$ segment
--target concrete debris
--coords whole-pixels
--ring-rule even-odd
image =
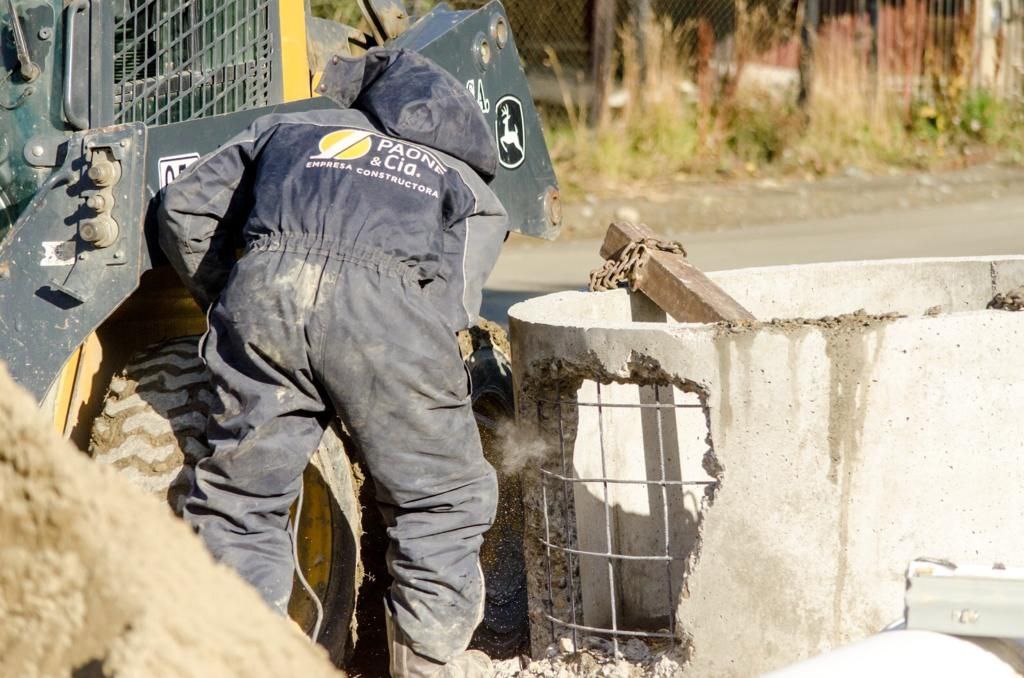
[[[726,333],[738,334],[765,329],[777,329],[787,331],[807,327],[815,327],[827,330],[855,330],[893,321],[905,317],[899,313],[869,314],[863,308],[852,313],[818,318],[792,318],[782,319],[776,318],[766,322],[754,321],[746,321],[719,323],[718,326]]]
[[[599,676],[613,678],[676,678],[683,675],[681,664],[665,652],[653,652],[642,640],[634,638],[620,644],[620,652],[614,656],[611,640],[592,636],[581,639],[582,649],[578,652],[573,651],[575,647],[572,639],[564,637],[547,648],[547,659],[529,662],[525,658],[495,662],[496,678],[528,677],[547,678],[568,678],[580,676]]]
[[[641,663],[647,660],[650,656],[650,651],[645,643],[638,639],[634,638],[627,641],[623,649],[623,654],[627,661],[635,663]]]
[[[990,303],[988,308],[998,310],[1013,311],[1017,312],[1024,311],[1024,285],[1004,294],[997,294]]]

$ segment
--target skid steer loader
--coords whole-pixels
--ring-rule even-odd
[[[203,434],[211,393],[195,346],[206,321],[164,260],[155,239],[154,197],[185,168],[266,113],[333,106],[316,91],[330,74],[334,57],[384,43],[422,52],[465,82],[494,126],[502,166],[492,185],[509,211],[514,231],[554,239],[561,223],[557,183],[505,10],[498,1],[474,11],[455,11],[441,3],[422,18],[410,18],[401,0],[358,0],[367,32],[310,16],[302,0],[3,0],[0,98],[0,356],[16,380],[36,396],[58,430],[137,485],[165,497],[176,511],[191,482],[191,466],[207,452]],[[364,564],[381,545],[365,539],[359,493],[362,477],[349,460],[338,431],[328,432],[305,475],[304,492],[295,509],[298,581],[290,608],[293,618],[342,664],[351,652],[355,613]],[[502,516],[484,547],[489,609],[478,636],[495,648],[514,652],[526,629],[525,592],[516,522],[515,486],[505,483]],[[507,359],[480,330],[464,342],[485,449],[495,455],[494,426],[513,409]],[[379,609],[379,594],[365,607]]]

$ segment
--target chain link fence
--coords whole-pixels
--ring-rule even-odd
[[[736,2],[732,0],[567,0],[556,2],[539,2],[535,0],[504,0],[527,71],[536,71],[548,67],[548,50],[554,51],[562,67],[569,73],[587,74],[593,69],[595,39],[600,30],[601,5],[607,2],[612,9],[603,16],[610,18],[616,37],[615,43],[620,43],[624,31],[642,32],[641,28],[656,18],[667,18],[677,26],[693,25],[702,20],[711,23],[716,34],[725,36],[731,34],[736,22]],[[487,4],[487,0],[457,0],[448,4],[461,8],[477,8]]]
[[[747,69],[789,74],[782,78],[769,75],[770,83],[801,81],[802,86],[810,82],[815,59],[846,59],[876,71],[895,89],[919,90],[930,86],[929,78],[964,79],[1011,96],[1024,96],[1024,0],[559,0],[504,0],[524,63],[540,103],[561,104],[563,92],[553,81],[552,54],[578,99],[591,100],[595,111],[609,93],[605,85],[622,75],[624,50],[634,49],[642,54],[651,30],[673,32],[671,48],[678,50],[680,64],[694,73],[711,64],[720,71]],[[312,0],[314,11],[336,19],[355,3],[341,0]],[[422,15],[438,3],[434,0],[406,0],[414,15]],[[488,0],[449,0],[448,4],[461,10],[484,6]]]
[[[566,72],[579,78],[591,79],[601,58],[610,59],[613,76],[627,36],[631,35],[642,48],[646,29],[667,20],[677,31],[681,56],[695,61],[701,49],[700,40],[711,38],[713,60],[733,63],[738,57],[764,66],[797,70],[802,52],[809,53],[811,36],[839,44],[864,64],[901,79],[901,86],[939,72],[955,77],[962,73],[975,84],[984,83],[1006,94],[1020,96],[1024,91],[1024,0],[571,0],[553,3],[531,0],[504,0],[528,71],[535,74],[547,71],[550,49]],[[601,21],[611,22],[613,39],[602,55]],[[468,8],[483,6],[484,0],[466,0],[453,4]],[[611,6],[602,14],[602,4]]]

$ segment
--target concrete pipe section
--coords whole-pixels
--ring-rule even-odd
[[[884,633],[779,671],[768,674],[764,678],[905,678],[909,676],[949,676],[979,678],[1020,678],[1024,669],[1020,644],[1010,641],[984,638],[974,639],[951,636],[933,632],[909,630]]]
[[[748,676],[772,671],[868,637],[903,615],[905,564],[923,554],[974,562],[1023,562],[1024,468],[1024,314],[989,308],[995,298],[1024,285],[1024,257],[854,262],[727,271],[710,276],[763,322],[711,326],[674,322],[642,296],[620,290],[602,293],[561,292],[515,305],[510,312],[520,430],[531,438],[517,447],[524,451],[527,548],[534,653],[566,635],[579,642],[603,629],[623,645],[638,635],[651,647],[668,647],[695,676]]]

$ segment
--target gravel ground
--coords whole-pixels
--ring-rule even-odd
[[[527,677],[548,678],[567,678],[579,676],[597,676],[613,678],[675,678],[683,675],[680,663],[663,652],[654,652],[641,640],[635,638],[622,643],[618,654],[614,654],[611,642],[599,637],[586,637],[582,641],[578,651],[570,638],[562,638],[557,645],[548,646],[546,659],[537,661],[514,659],[495,663],[497,678]]]
[[[938,173],[906,173],[895,171],[887,175],[870,175],[854,167],[847,168],[845,173],[824,179],[780,177],[714,181],[700,180],[674,180],[567,198],[564,202],[565,220],[564,239],[602,237],[611,221],[617,219],[643,222],[662,233],[690,233],[874,212],[970,202],[1017,194],[1024,191],[1024,167],[984,164],[965,169]]]

